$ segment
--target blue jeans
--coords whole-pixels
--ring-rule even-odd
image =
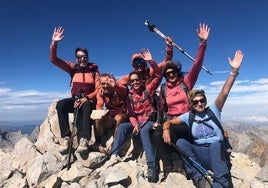
[[[152,142],[150,132],[154,123],[155,122],[149,121],[141,128],[141,129],[139,134],[144,148],[147,162],[147,164],[155,164],[156,152]],[[122,144],[124,144],[124,143],[128,137],[133,131],[134,128],[133,125],[129,122],[125,123],[120,124],[117,130],[116,138],[114,141],[112,151],[112,155],[117,154],[120,152],[119,149]],[[142,123],[143,122],[139,122],[140,126]]]
[[[221,142],[217,142],[202,146],[203,145],[195,145],[183,139],[179,139],[178,141],[177,139],[176,145],[182,149],[185,152],[192,158],[200,163],[206,169],[211,170],[214,174],[213,184],[213,188],[221,188],[223,187],[228,188],[232,188],[233,186],[230,171],[227,164],[227,160],[225,156],[223,147]],[[197,179],[202,178],[202,175],[186,160],[184,156],[182,156],[182,160],[183,160],[186,168],[186,172],[191,175],[192,179],[196,180]]]

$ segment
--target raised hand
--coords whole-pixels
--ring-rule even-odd
[[[229,63],[233,70],[234,69],[239,69],[243,59],[243,55],[244,56],[241,50],[237,50],[233,59],[232,61],[230,57],[228,57],[228,59]]]
[[[58,27],[56,28],[55,26],[54,31],[52,37],[52,41],[59,42],[57,41],[61,41],[64,37],[63,35],[64,29],[62,27]]]
[[[147,49],[142,49],[141,53],[143,56],[145,61],[151,61],[153,59],[151,54],[149,50]]]
[[[208,27],[209,26],[203,23],[202,25],[200,22],[199,27],[199,31],[197,28],[197,33],[199,38],[201,41],[202,42],[206,42],[209,36],[210,28]]]
[[[165,39],[166,44],[172,46],[172,43],[173,41],[171,37],[167,36]]]

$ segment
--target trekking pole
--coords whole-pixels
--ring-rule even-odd
[[[74,131],[77,127],[77,119],[79,108],[80,107],[76,107],[74,110],[74,114],[73,127],[73,131],[72,131],[70,140],[69,144],[68,157],[67,166],[67,170],[69,170],[71,165],[70,160],[71,160],[71,156],[73,143],[73,138],[78,134],[76,133],[75,135]],[[79,89],[78,92],[79,92],[78,96],[75,96],[75,101],[77,101],[84,97],[84,91],[81,89]]]
[[[73,140],[73,139],[76,134],[72,133],[71,136],[69,144],[68,157],[67,166],[67,170],[69,170],[71,165],[70,163],[72,150]],[[75,107],[74,114],[73,129],[73,133],[75,129],[75,128],[77,125],[77,121],[78,109],[79,111],[78,106],[76,109]]]
[[[136,135],[138,134],[134,131],[124,140],[124,142],[123,143],[112,151],[110,152],[112,153],[110,153],[108,158],[110,158],[110,157],[114,152],[118,150],[120,153],[121,150],[125,145],[127,143]],[[144,122],[140,125],[140,129],[142,129],[142,127],[150,120],[148,120]]]
[[[210,176],[213,180],[214,174],[210,171],[205,169],[200,163],[195,160],[189,155],[179,147],[176,144],[172,143],[171,144],[185,159],[200,173],[209,183],[211,186],[211,182],[209,178]]]
[[[155,25],[151,25],[146,19],[145,23],[151,32],[155,32],[156,33],[161,37],[164,39],[165,39],[168,37],[165,35],[157,29]],[[194,63],[195,59],[186,52],[179,46],[174,42],[172,42],[172,45],[176,48],[182,53],[192,60]],[[206,67],[202,66],[202,69],[206,71],[208,74],[212,75],[212,74]]]

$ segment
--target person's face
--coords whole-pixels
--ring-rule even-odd
[[[138,76],[137,74],[133,74],[132,76],[131,74],[129,81],[130,85],[133,89],[138,90],[139,89],[141,85],[141,81]]]
[[[88,60],[88,56],[82,51],[78,51],[76,55],[76,61],[79,65],[82,69],[83,68],[86,67]]]
[[[165,73],[167,81],[172,82],[170,83],[175,83],[178,79],[178,74],[176,70],[172,69],[167,69]]]
[[[146,61],[145,61],[142,59],[138,59],[133,62],[133,66],[135,70],[135,72],[141,72],[145,71],[146,66],[145,68]]]
[[[104,76],[100,78],[101,86],[103,90],[104,93],[109,93],[110,89],[109,82],[109,77],[108,76]]]
[[[207,102],[205,98],[203,97],[205,96],[197,96],[193,98],[192,102],[192,106],[194,110],[200,113],[204,111],[205,111],[206,106]]]

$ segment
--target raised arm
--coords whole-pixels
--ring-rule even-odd
[[[146,87],[152,96],[153,94],[161,82],[162,78],[162,74],[161,70],[156,63],[153,58],[149,50],[147,49],[148,50],[144,50],[146,49],[142,50],[142,52],[141,52],[144,58],[144,60],[145,60],[150,64],[152,69],[154,70],[154,74],[153,79]]]
[[[219,110],[221,111],[224,105],[230,91],[234,83],[236,76],[240,73],[238,72],[243,59],[243,55],[242,51],[238,50],[237,50],[233,59],[232,61],[229,57],[228,60],[230,65],[232,69],[229,76],[226,81],[224,85],[215,102],[216,105]]]
[[[209,39],[210,28],[209,26],[203,23],[202,25],[200,22],[199,27],[200,28],[196,30],[198,38],[199,38],[200,42],[199,47],[194,63],[190,69],[188,74],[186,75],[184,80],[187,85],[189,89],[192,89],[194,86],[198,78],[198,76],[202,68],[203,62],[204,60],[207,43],[208,37]]]

